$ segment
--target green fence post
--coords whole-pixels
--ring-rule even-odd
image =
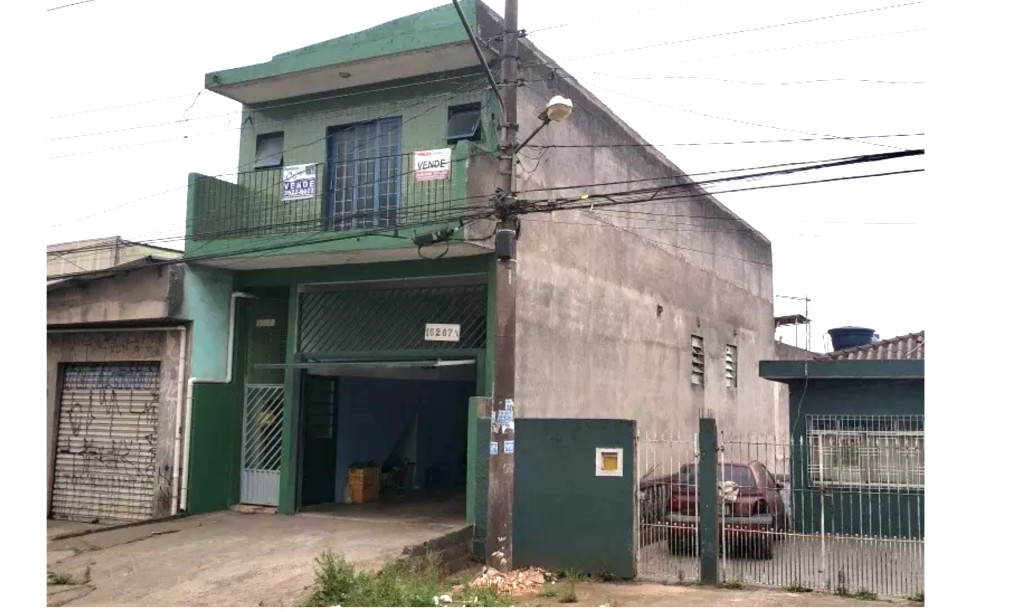
[[[717,498],[718,454],[717,428],[715,418],[701,418],[699,422],[698,496],[698,530],[700,557],[700,582],[706,585],[717,585],[719,581],[719,539]]]

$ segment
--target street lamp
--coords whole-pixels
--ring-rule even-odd
[[[516,154],[547,125],[551,122],[561,122],[569,118],[573,109],[573,104],[571,100],[559,95],[555,95],[548,103],[546,108],[538,117],[542,122],[528,137],[515,148]]]

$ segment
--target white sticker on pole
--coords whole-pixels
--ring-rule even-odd
[[[458,342],[460,339],[461,324],[441,324],[427,323],[425,329],[425,334],[424,339],[428,341],[453,342]]]
[[[448,179],[450,175],[450,168],[451,148],[417,151],[414,153],[414,175],[417,182]]]
[[[282,201],[290,201],[314,198],[317,192],[317,166],[313,164],[303,164],[284,167],[282,172]]]

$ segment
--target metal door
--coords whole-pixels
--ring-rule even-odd
[[[240,501],[244,504],[278,506],[281,460],[284,396],[284,384],[246,384],[245,390]]]
[[[51,515],[55,518],[80,521],[127,522],[152,518],[154,507],[157,418],[160,373],[159,362],[67,364],[64,371],[59,413],[51,504]]]

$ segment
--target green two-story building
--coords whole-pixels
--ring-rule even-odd
[[[499,105],[456,11],[448,4],[366,30],[275,56],[264,63],[206,74],[206,88],[243,104],[237,174],[189,177],[185,309],[193,322],[184,508],[196,513],[241,504],[275,506],[281,514],[352,498],[349,467],[376,464],[387,474],[385,490],[435,492],[458,502],[468,524],[481,526],[485,513],[487,448],[480,449],[477,421],[493,392],[496,264],[492,195],[502,182],[498,170]],[[516,417],[634,418],[642,429],[695,430],[698,417],[713,410],[723,424],[741,432],[777,429],[774,384],[758,379],[757,362],[774,357],[770,244],[651,146],[611,147],[590,145],[647,142],[525,39],[521,45],[520,134],[539,126],[538,114],[556,93],[574,100],[572,119],[545,127],[533,144],[583,145],[550,150],[524,148],[529,164],[517,164],[518,189],[536,198],[579,194],[668,185],[687,191],[680,201],[650,203],[642,209],[721,219],[735,232],[685,232],[667,226],[648,232],[629,218],[576,210],[523,218],[517,258]],[[490,42],[501,36],[501,19],[479,2],[465,0],[461,7],[493,71],[499,59]],[[703,348],[699,377],[694,373],[692,355],[698,340]]]

